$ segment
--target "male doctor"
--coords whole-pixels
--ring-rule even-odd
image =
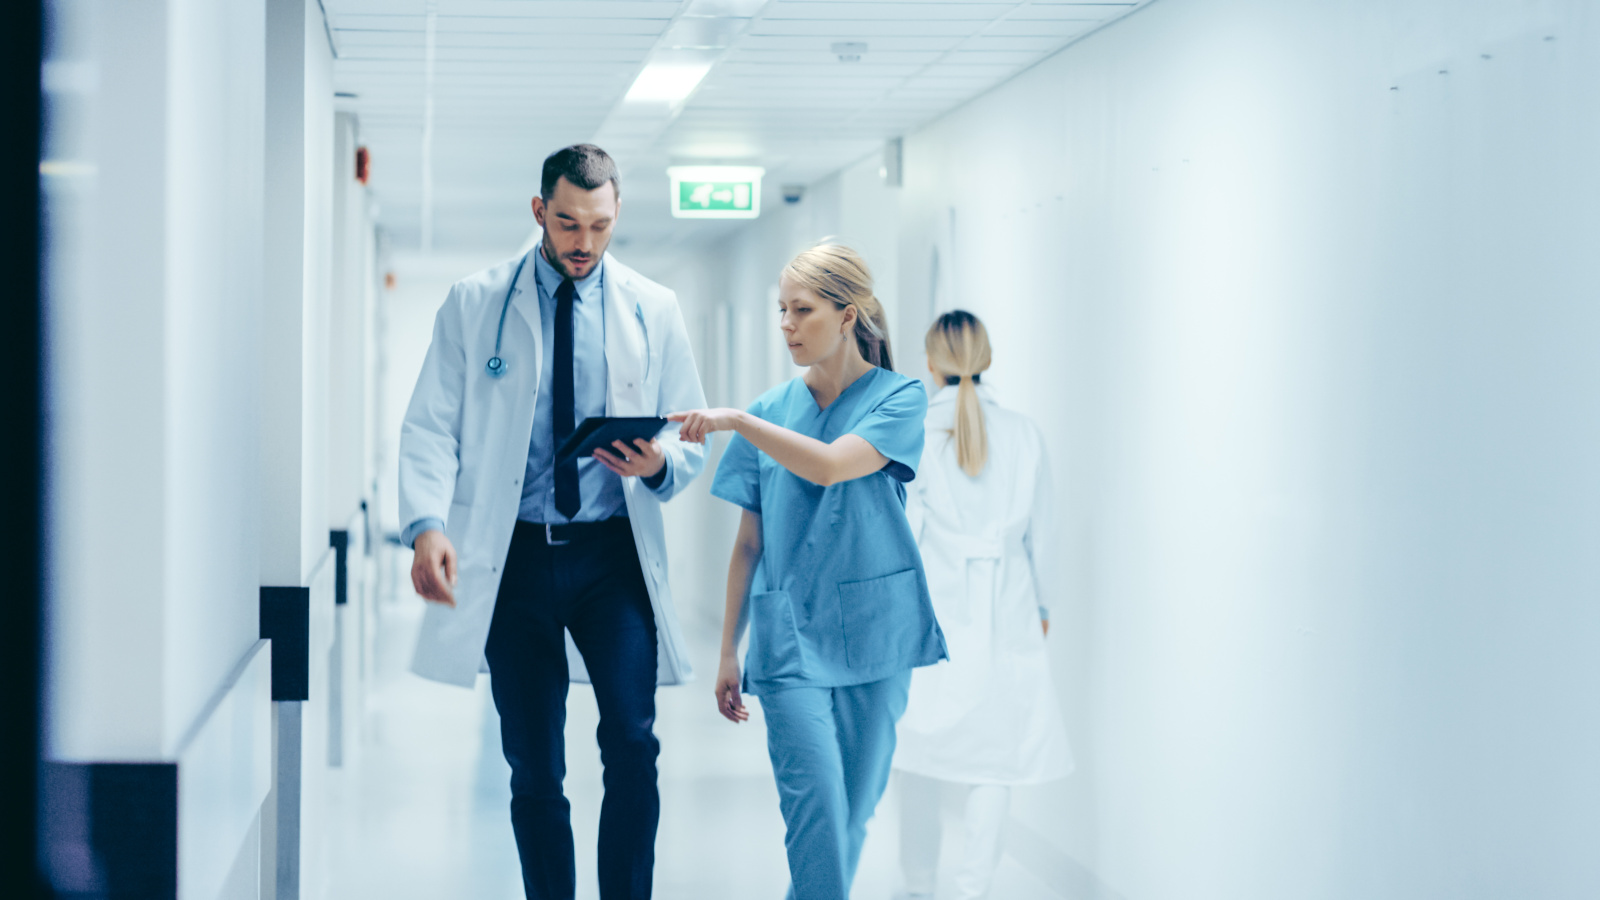
[[[606,254],[620,207],[615,162],[599,147],[580,143],[547,157],[532,211],[544,233],[539,248],[458,282],[437,314],[432,340],[403,424],[400,451],[400,509],[404,541],[415,548],[412,584],[428,604],[412,669],[425,677],[469,687],[486,659],[512,777],[511,817],[529,900],[571,900],[576,887],[568,800],[563,795],[565,702],[569,677],[592,682],[601,718],[597,734],[604,766],[604,793],[598,837],[599,885],[602,900],[639,900],[650,897],[658,810],[654,687],[687,680],[691,669],[668,587],[661,504],[681,491],[704,466],[704,448],[676,441],[619,442],[589,458],[556,468],[554,450],[589,416],[652,416],[706,405],[675,295]]]

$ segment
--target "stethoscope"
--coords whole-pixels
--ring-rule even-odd
[[[515,271],[502,306],[498,324],[493,356],[488,360],[486,367],[488,375],[493,378],[503,377],[507,370],[507,366],[500,354],[504,323],[510,303],[515,293],[520,273],[527,260],[525,254]]]

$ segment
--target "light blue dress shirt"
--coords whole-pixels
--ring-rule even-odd
[[[540,247],[532,250],[544,350],[518,518],[524,521],[555,524],[598,521],[627,514],[621,478],[594,458],[582,458],[578,464],[582,507],[571,521],[556,509],[554,494],[553,379],[555,294],[564,277],[546,260]],[[608,368],[605,357],[604,258],[587,277],[574,281],[576,298],[573,309],[575,427],[591,416],[605,416]],[[408,525],[401,539],[409,547],[417,535],[431,529],[443,530],[443,522],[428,517]],[[664,488],[668,482],[670,458],[659,473],[643,481],[653,492]]]
[[[800,377],[768,391],[747,409],[752,415],[829,444],[847,433],[861,436],[889,461],[871,475],[824,487],[796,476],[737,433],[730,440],[713,479],[711,494],[761,515],[762,551],[748,599],[750,638],[744,669],[746,693],[763,695],[780,688],[848,686],[878,681],[947,658],[945,640],[935,618],[917,545],[906,517],[904,483],[913,480],[923,447],[927,396],[920,381],[876,367],[853,382],[825,410],[820,408]]]

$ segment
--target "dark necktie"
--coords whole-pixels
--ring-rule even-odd
[[[553,414],[554,448],[559,449],[575,428],[573,307],[576,297],[575,285],[571,279],[564,279],[555,294],[557,302],[554,327],[553,390],[554,407]],[[562,515],[571,520],[581,508],[578,464],[576,458],[565,465],[558,466],[554,473],[555,507]]]

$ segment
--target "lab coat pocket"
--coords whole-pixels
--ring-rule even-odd
[[[908,659],[914,655],[923,629],[923,607],[916,569],[907,569],[890,575],[862,581],[846,582],[838,584],[847,665],[854,670],[870,669]]]
[[[790,596],[785,590],[751,595],[750,599],[752,636],[751,650],[747,657],[747,674],[751,681],[770,680],[787,676],[798,676],[801,672],[801,659],[797,632]]]

